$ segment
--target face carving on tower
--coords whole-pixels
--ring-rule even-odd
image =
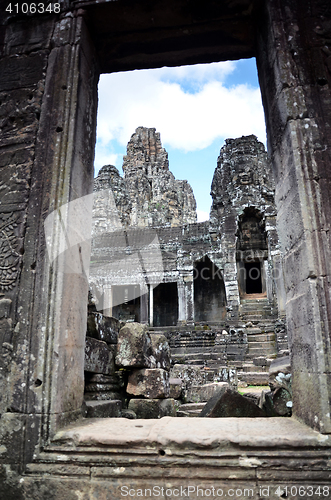
[[[251,173],[250,169],[246,169],[246,171],[239,173],[239,181],[241,185],[247,185],[252,183],[252,171]]]

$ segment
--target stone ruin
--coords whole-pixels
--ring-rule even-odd
[[[235,139],[228,139],[220,152],[211,187],[212,203],[209,221],[197,223],[195,198],[188,181],[177,181],[169,169],[168,156],[155,129],[139,127],[131,137],[123,163],[123,179],[114,166],[106,165],[100,171],[94,182],[93,231],[90,276],[91,301],[99,312],[90,312],[94,335],[96,316],[127,323],[126,330],[118,326],[119,340],[112,361],[113,371],[90,375],[96,368],[91,369],[89,357],[97,357],[98,345],[91,350],[90,332],[88,328],[85,374],[87,379],[85,399],[90,400],[92,389],[94,399],[107,400],[107,393],[102,387],[109,388],[113,378],[122,375],[115,369],[128,371],[121,397],[118,391],[108,397],[130,410],[136,407],[138,417],[155,418],[165,415],[176,416],[173,400],[167,407],[157,408],[176,389],[168,382],[175,380],[181,386],[176,399],[178,414],[199,415],[204,403],[225,384],[230,387],[268,384],[269,368],[274,358],[288,354],[284,307],[285,303],[283,273],[276,224],[273,177],[270,163],[263,145],[254,135]],[[118,353],[123,347],[123,335],[137,335],[129,329],[130,323],[147,325],[137,345],[124,357]],[[153,346],[161,338],[169,343],[171,356],[162,368],[151,361]],[[93,416],[92,405],[97,415],[113,416],[109,403],[89,403],[88,416]],[[157,401],[141,401],[134,398],[140,395],[150,400],[149,385],[157,379],[159,383]],[[143,404],[153,404],[153,411],[142,409]],[[102,344],[99,356],[104,357]],[[145,355],[139,362],[135,358]],[[151,351],[145,353],[148,344]],[[100,383],[95,386],[96,376]]]
[[[125,491],[139,494],[157,485],[172,499],[181,487],[192,486],[189,498],[200,498],[196,488],[212,488],[241,497],[245,487],[254,499],[306,495],[325,496],[330,493],[331,404],[330,189],[331,113],[330,2],[325,0],[231,0],[198,2],[183,0],[136,1],[63,0],[51,5],[52,12],[36,12],[32,3],[0,2],[0,175],[0,237],[0,496],[6,500],[121,499]],[[84,232],[90,221],[97,106],[97,82],[100,73],[241,59],[256,57],[268,139],[268,151],[274,176],[279,248],[270,251],[272,241],[262,235],[272,229],[259,212],[241,214],[238,240],[245,247],[247,224],[262,234],[254,241],[267,242],[275,270],[283,264],[285,294],[277,290],[278,315],[285,311],[292,374],[293,410],[292,418],[171,418],[131,420],[126,418],[82,419],[85,384],[84,365],[88,286],[86,267],[91,252]],[[218,233],[212,217],[207,267],[221,269],[227,301],[224,322],[253,312],[242,302],[245,285],[234,273],[238,250],[233,246],[233,259],[212,260],[216,238],[234,238],[232,230]],[[192,266],[185,249],[187,239],[203,246],[198,228],[194,235],[171,225],[162,230],[174,234],[185,253],[178,252],[178,277],[162,284],[177,283],[178,321],[193,322],[192,282],[184,280],[186,267],[189,274]],[[89,384],[101,384],[105,392],[118,392],[119,381],[96,376]],[[151,312],[146,299],[148,281],[140,302],[140,323],[148,323]],[[288,380],[275,376],[274,392],[280,395]],[[184,347],[191,335],[178,335],[179,347],[187,357]],[[172,249],[166,249],[165,272],[171,269]],[[106,291],[101,298],[107,309],[115,307]],[[216,193],[214,209],[226,223]],[[185,204],[168,213],[169,219],[178,217]],[[244,248],[239,248],[240,263],[247,271]],[[237,179],[244,185],[253,176],[244,173]],[[142,229],[151,231],[151,247],[155,228],[149,226]],[[107,341],[105,355],[115,348]],[[272,282],[266,273],[266,293]],[[200,317],[199,322],[211,322],[211,318]],[[134,237],[139,248],[138,226]]]

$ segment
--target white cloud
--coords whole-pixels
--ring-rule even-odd
[[[205,65],[188,66],[175,68],[164,68],[153,70],[142,70],[101,76],[99,85],[98,136],[98,143],[96,151],[96,167],[99,168],[102,164],[111,163],[111,154],[107,154],[107,147],[114,138],[125,147],[137,126],[154,127],[161,133],[162,144],[186,151],[195,151],[207,147],[217,138],[222,139],[255,133],[261,141],[265,142],[265,125],[259,89],[242,84],[227,88],[224,83],[225,79],[235,68],[236,62],[224,62]]]
[[[116,165],[121,163],[122,161],[122,156],[116,153],[111,153],[108,148],[104,145],[100,144],[97,143],[95,151],[95,164],[97,167],[97,172],[102,166],[107,165]]]
[[[209,220],[209,213],[201,210],[197,209],[197,220],[198,222],[202,222],[208,220]]]

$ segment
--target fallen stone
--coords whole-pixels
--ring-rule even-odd
[[[114,400],[110,401],[85,401],[86,418],[117,418],[121,417],[122,401],[118,400]]]
[[[285,356],[277,359],[270,365],[269,372],[268,384],[271,390],[275,392],[276,390],[281,388],[286,390],[290,396],[290,400],[292,400],[292,381],[290,360],[289,356]]]
[[[85,349],[85,355],[84,370],[88,372],[104,374],[111,374],[115,371],[114,354],[110,346],[106,342],[92,338],[86,336]]]
[[[117,366],[123,367],[146,368],[150,368],[151,366],[152,346],[150,334],[147,330],[147,326],[139,323],[129,323],[120,329],[118,336],[117,353],[115,361]]]
[[[237,367],[235,366],[230,367],[228,366],[220,366],[218,370],[217,381],[220,382],[227,382],[232,388],[236,390],[238,386],[238,378]]]
[[[206,402],[212,397],[219,392],[224,388],[230,388],[229,384],[225,382],[214,382],[216,383],[205,384],[201,386],[191,386],[188,390],[186,395],[186,399],[187,403],[193,403]]]
[[[188,414],[184,416],[193,417],[199,417],[201,412],[204,407],[206,403],[187,403],[180,405],[180,406],[177,411],[177,415],[178,417],[178,412],[183,412]]]
[[[170,399],[131,399],[128,406],[129,410],[134,412],[137,416],[137,418],[144,419],[149,419],[160,418],[166,416],[176,416],[176,411],[175,407],[174,400],[169,398]]]
[[[170,388],[170,392],[169,397],[174,399],[178,399],[181,397],[182,393],[182,380],[179,378],[170,378],[169,381]]]
[[[110,344],[116,344],[119,330],[124,324],[115,318],[106,316],[99,312],[89,312],[87,322],[87,336],[92,337],[96,339],[101,340]]]
[[[271,391],[267,390],[262,390],[259,402],[259,407],[265,412],[268,417],[273,417],[278,416],[275,411],[273,406],[272,393]]]
[[[171,378],[178,378],[182,380],[183,388],[186,390],[193,385],[202,385],[204,382],[204,378],[202,374],[201,370],[198,366],[190,365],[179,364],[175,364],[171,370]]]
[[[290,417],[292,414],[292,397],[289,391],[283,388],[278,388],[273,391],[262,391],[260,400],[259,405],[265,412],[267,416],[275,417]]]
[[[166,370],[155,368],[157,369],[146,369],[134,370],[129,376],[126,390],[128,394],[136,396],[143,396],[149,399],[168,398],[170,393],[169,374]]]
[[[188,412],[183,411],[179,410],[178,409],[176,416],[179,417],[191,417],[190,413]]]
[[[253,358],[253,364],[256,366],[270,366],[272,360],[267,358],[263,356],[260,356],[256,358]]]
[[[238,378],[242,381],[246,382],[250,385],[257,385],[264,386],[268,385],[268,372],[239,372],[238,374]]]
[[[288,417],[292,415],[292,396],[289,391],[284,388],[277,388],[274,392],[272,396],[273,405],[275,412],[278,416]]]
[[[269,376],[277,374],[281,372],[282,373],[287,374],[291,373],[291,369],[290,358],[289,356],[283,356],[283,357],[273,360],[269,368]]]
[[[111,375],[97,374],[90,374],[86,373],[85,376],[86,377],[85,384],[85,390],[84,397],[86,401],[93,400],[122,400],[124,396],[122,389],[121,381],[117,373]]]
[[[121,413],[122,418],[132,419],[136,419],[137,417],[136,413],[134,411],[126,409],[123,409]]]
[[[206,404],[198,417],[209,417],[213,418],[224,417],[266,417],[265,412],[251,401],[233,390],[224,388],[224,390],[222,390],[210,399]]]
[[[152,351],[151,362],[151,368],[160,368],[165,370],[170,371],[171,361],[170,349],[168,341],[164,335],[160,334],[151,334]]]

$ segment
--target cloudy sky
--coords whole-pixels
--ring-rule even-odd
[[[138,126],[153,127],[161,134],[162,145],[168,151],[170,169],[177,179],[187,179],[192,187],[198,204],[198,220],[205,220],[208,216],[211,203],[210,188],[220,149],[223,145],[226,138],[235,138],[244,135],[255,134],[261,142],[265,143],[265,124],[254,59],[170,68],[166,68],[117,73],[101,76],[99,84],[99,98],[97,128],[97,141],[95,159],[95,175],[104,164],[114,164],[122,174],[122,165],[127,143]]]

